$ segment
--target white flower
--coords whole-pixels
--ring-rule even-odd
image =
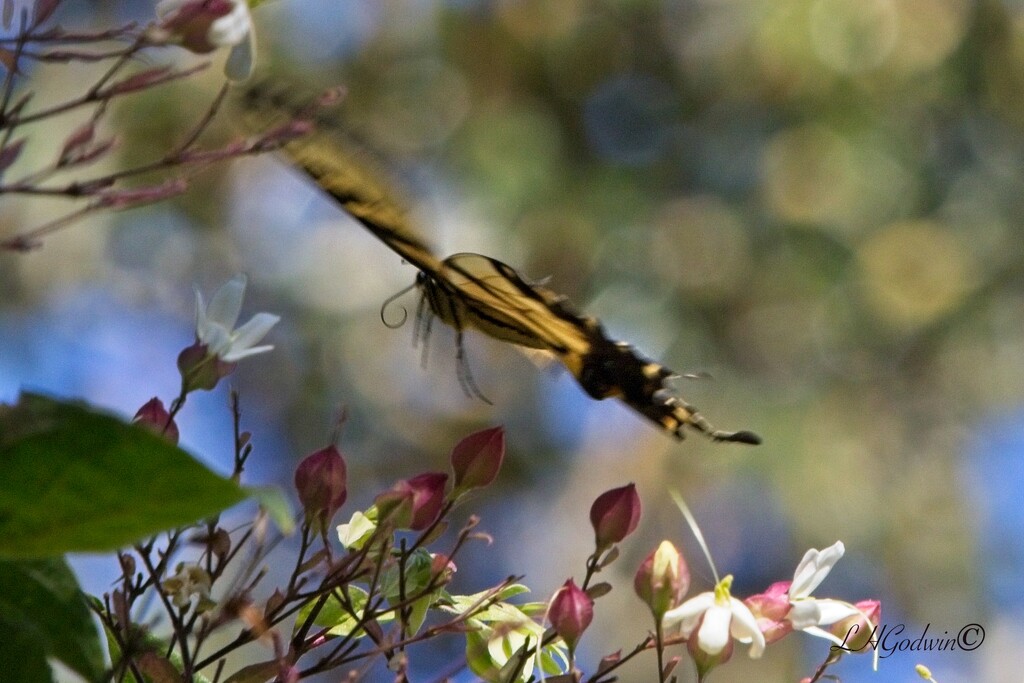
[[[828,599],[818,599],[811,597],[811,592],[817,588],[845,552],[844,544],[838,540],[835,544],[823,550],[811,549],[807,551],[798,566],[788,592],[791,608],[786,618],[795,630],[800,630],[835,641],[836,637],[816,627],[831,624],[860,612],[856,607],[846,602]]]
[[[247,79],[254,69],[256,49],[252,18],[247,0],[161,0],[156,7],[157,16],[172,33],[179,34],[182,46],[195,52],[207,52],[217,48],[231,48],[225,67],[225,73],[230,80],[239,81]],[[193,34],[196,25],[207,28],[200,37]]]
[[[210,590],[212,583],[210,575],[195,563],[181,563],[177,565],[175,574],[162,582],[162,586],[165,592],[169,594],[174,605],[182,609],[190,605],[193,597],[198,598],[201,606],[210,601]]]
[[[271,345],[255,346],[281,318],[268,313],[258,313],[238,329],[233,329],[239,315],[247,281],[245,275],[239,274],[227,282],[216,291],[207,307],[200,292],[196,287],[196,335],[199,342],[207,347],[207,353],[227,363],[233,363],[249,356],[273,350]]]
[[[697,644],[700,650],[713,656],[723,651],[731,638],[750,645],[748,653],[751,658],[760,658],[765,648],[765,640],[750,609],[730,594],[730,589],[733,578],[730,574],[720,581],[713,591],[704,592],[686,601],[679,606],[666,612],[663,619],[663,626],[667,628],[679,625],[683,637],[689,639],[696,629]]]

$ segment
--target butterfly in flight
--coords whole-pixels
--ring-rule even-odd
[[[577,313],[564,298],[539,283],[530,282],[509,266],[485,255],[460,252],[441,260],[419,236],[368,160],[360,158],[333,132],[315,128],[312,132],[286,143],[283,151],[330,197],[381,241],[419,270],[415,284],[421,293],[415,336],[426,340],[434,317],[455,329],[459,378],[467,392],[483,398],[468,369],[463,346],[464,331],[471,328],[498,340],[553,355],[569,370],[583,389],[594,399],[616,398],[679,439],[684,438],[684,428],[691,428],[716,441],[758,444],[761,438],[749,431],[725,431],[714,428],[697,410],[671,391],[666,382],[677,374],[642,355],[629,344],[609,338],[599,320]],[[318,118],[318,105],[295,106],[289,102],[290,95],[268,92],[265,85],[256,85],[248,89],[243,102],[252,113],[282,112],[299,120]]]

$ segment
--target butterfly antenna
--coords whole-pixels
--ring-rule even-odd
[[[400,306],[401,314],[401,319],[393,323],[389,323],[386,318],[386,308],[417,285],[414,283],[386,299],[383,303],[380,310],[380,317],[383,324],[390,329],[397,329],[404,325],[408,318],[408,311],[404,306]]]

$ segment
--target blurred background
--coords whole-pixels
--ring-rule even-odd
[[[304,85],[347,87],[338,123],[386,159],[417,223],[443,256],[463,250],[488,254],[563,293],[611,332],[679,372],[708,372],[712,379],[679,380],[676,387],[718,427],[760,432],[763,446],[715,445],[695,436],[677,443],[617,403],[591,401],[565,372],[537,369],[512,347],[469,333],[468,363],[492,405],[464,396],[456,377],[454,335],[435,324],[425,368],[409,322],[397,331],[381,323],[380,305],[414,280],[415,271],[323,197],[279,157],[244,159],[202,174],[180,200],[88,220],[54,235],[31,254],[0,253],[0,401],[13,401],[21,388],[83,399],[128,416],[155,394],[167,402],[177,394],[176,354],[193,340],[193,282],[208,294],[237,271],[251,278],[243,318],[261,309],[283,316],[269,339],[276,351],[242,363],[232,378],[256,446],[250,481],[288,483],[297,459],[328,441],[341,406],[348,410],[341,445],[350,468],[348,515],[398,478],[445,467],[450,446],[472,430],[503,423],[509,451],[500,481],[470,505],[497,542],[466,551],[453,589],[471,593],[509,574],[524,574],[538,601],[583,569],[592,542],[587,513],[594,497],[634,480],[645,504],[641,525],[605,576],[617,589],[601,601],[580,655],[589,672],[604,653],[633,647],[650,626],[630,584],[637,564],[665,537],[683,548],[694,576],[693,592],[711,588],[711,572],[666,491],[677,488],[693,508],[720,572],[735,574],[734,595],[744,597],[790,577],[805,549],[844,541],[848,552],[815,595],[850,600],[881,598],[884,623],[940,637],[977,622],[987,639],[976,651],[897,653],[872,674],[870,656],[850,656],[832,670],[844,681],[914,681],[914,664],[927,664],[940,681],[1019,681],[1024,588],[1024,199],[1024,4],[1006,0],[276,0],[255,9],[261,69],[300,76]],[[106,128],[124,140],[112,167],[156,157],[187,134],[223,81],[218,65],[203,76],[123,101]],[[215,469],[229,469],[232,426],[224,386],[192,398],[179,420],[184,445]],[[751,663],[741,647],[714,680],[799,680],[827,655],[826,642],[797,633],[770,647],[762,661]],[[152,19],[148,2],[66,2],[57,17],[69,28]],[[67,211],[67,203],[5,198],[0,205],[0,236],[6,237]],[[21,80],[44,103],[75,92],[93,71],[76,66],[36,69]],[[67,117],[35,129],[22,163],[51,159],[76,119]],[[88,588],[105,591],[116,569],[107,558],[78,558]],[[431,680],[460,655],[457,640],[422,661],[414,680]],[[653,658],[641,659],[621,680],[649,681]],[[153,63],[194,61],[180,49],[152,52]],[[232,114],[226,111],[213,138],[231,136]],[[412,292],[392,306],[416,309]]]

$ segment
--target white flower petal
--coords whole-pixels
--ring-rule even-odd
[[[733,615],[731,610],[727,607],[715,604],[704,612],[703,621],[697,635],[699,648],[704,652],[710,655],[715,655],[721,652],[729,641],[730,629],[730,624]]]
[[[792,602],[791,610],[786,614],[785,620],[789,622],[795,630],[803,630],[811,626],[819,625],[821,617],[821,612],[817,600],[808,598]]]
[[[843,646],[843,640],[831,633],[815,626],[812,626],[801,630],[805,633],[826,639],[840,646]]]
[[[254,72],[256,51],[255,32],[250,30],[246,39],[240,42],[232,48],[225,64],[225,75],[231,80],[236,82],[248,79]]]
[[[244,0],[235,0],[232,10],[227,14],[212,22],[207,33],[207,40],[213,45],[220,47],[234,46],[242,42],[252,28],[251,18],[247,4]]]
[[[714,593],[709,591],[700,594],[684,602],[677,607],[669,610],[663,615],[663,626],[668,629],[678,624],[683,624],[684,637],[688,637],[690,631],[693,627],[696,617],[714,605]]]
[[[223,357],[226,353],[230,351],[232,345],[229,331],[221,325],[207,321],[201,335],[197,330],[197,336],[200,342],[206,345],[208,354]]]
[[[258,313],[242,326],[235,331],[232,336],[232,348],[239,350],[243,350],[249,348],[261,340],[279,321],[281,317],[267,313]]]
[[[820,617],[817,625],[821,626],[830,625],[846,618],[861,612],[853,605],[844,601],[829,599],[820,599],[815,601],[820,611]]]
[[[765,648],[765,642],[763,634],[758,626],[757,621],[750,609],[742,602],[730,596],[730,607],[732,614],[732,621],[729,629],[732,636],[737,640],[744,643],[751,643],[748,653],[751,658],[758,658],[762,655]]]
[[[263,353],[268,352],[274,349],[274,345],[266,345],[264,346],[254,347],[247,349],[230,349],[220,357],[222,360],[229,363],[233,363],[245,358]]]
[[[247,277],[243,274],[238,274],[218,289],[213,296],[206,311],[206,320],[218,323],[228,329],[233,329],[238,318],[247,283]]]
[[[842,541],[837,541],[834,545],[820,551],[812,548],[805,553],[794,574],[794,578],[789,590],[790,597],[794,600],[810,596],[811,592],[823,581],[837,561],[843,556],[845,549]]]
[[[204,299],[198,287],[194,285],[193,286],[196,298],[196,303],[195,326],[198,338],[202,341],[202,330],[206,322],[206,308]]]

